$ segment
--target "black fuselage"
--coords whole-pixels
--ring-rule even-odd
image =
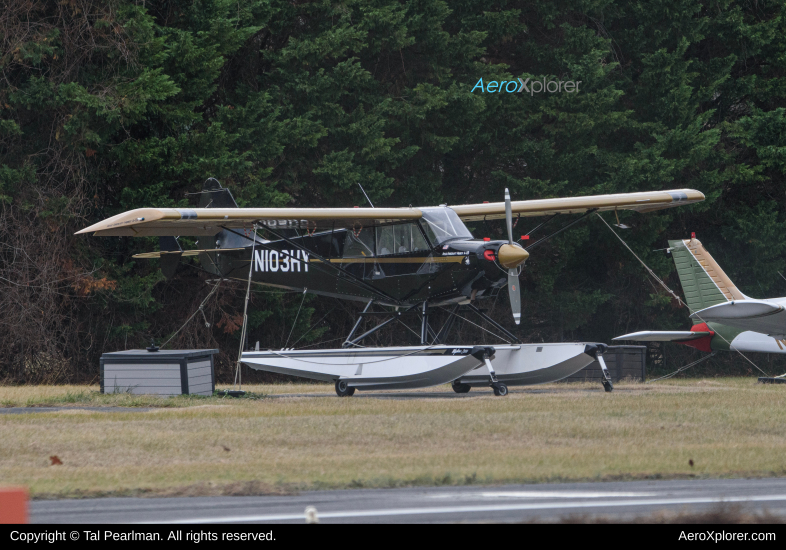
[[[287,289],[302,290],[321,295],[401,307],[429,301],[433,305],[461,302],[473,298],[481,298],[506,284],[506,273],[498,264],[495,253],[505,241],[475,240],[457,217],[450,217],[447,234],[433,222],[400,223],[360,228],[325,231],[309,235],[290,236],[273,226],[266,228],[279,239],[254,241],[253,233],[226,230],[217,236],[217,247],[231,250],[201,253],[200,257],[203,267],[214,274],[230,278],[247,280],[251,261],[253,282]],[[441,223],[445,216],[441,209],[432,209],[442,216],[436,221]]]

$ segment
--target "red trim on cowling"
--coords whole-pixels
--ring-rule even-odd
[[[677,342],[680,344],[695,348],[701,351],[708,352],[712,352],[711,341],[715,334],[715,331],[711,330],[706,323],[701,323],[691,327],[691,332],[709,332],[710,334],[704,337],[698,339],[682,342]]]

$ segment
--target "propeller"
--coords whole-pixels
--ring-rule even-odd
[[[529,256],[529,253],[520,246],[514,243],[512,227],[512,210],[510,194],[507,188],[505,190],[505,212],[507,229],[509,242],[501,246],[498,252],[499,261],[501,266],[508,269],[508,288],[510,300],[514,321],[517,325],[520,324],[521,312],[521,297],[518,266],[524,262]]]

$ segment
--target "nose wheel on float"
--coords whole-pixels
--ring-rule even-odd
[[[613,391],[613,387],[612,378],[603,358],[603,353],[607,350],[608,346],[604,344],[596,344],[592,346],[592,350],[589,354],[597,360],[602,372],[602,377],[601,382],[605,391],[609,393]]]
[[[490,386],[493,390],[495,396],[506,396],[508,393],[507,385],[499,381],[492,364],[490,360],[494,355],[495,351],[493,347],[489,346],[476,346],[471,350],[471,355],[484,363],[488,369],[490,378]]]
[[[602,384],[605,391],[609,393],[613,391],[613,386],[611,376],[606,366],[602,355],[598,355],[597,359],[601,367],[603,376]]]
[[[356,388],[348,386],[348,382],[345,380],[337,380],[335,384],[335,390],[338,396],[341,397],[351,396],[354,395]]]

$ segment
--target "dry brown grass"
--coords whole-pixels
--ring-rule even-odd
[[[101,394],[98,385],[70,385],[40,386],[28,385],[26,386],[0,386],[0,407],[81,406],[173,407],[199,406],[207,403],[221,403],[225,399],[219,396],[208,398],[197,396],[162,397],[155,395],[137,395],[125,393],[111,394]],[[244,385],[243,389],[248,392],[249,397],[258,398],[268,395],[294,393],[298,394],[309,393],[333,393],[332,385],[318,384],[288,384],[252,385]],[[219,385],[217,389],[231,389],[232,385]]]
[[[266,397],[259,399],[168,400],[183,405],[142,412],[107,413],[79,410],[0,416],[0,480],[28,485],[36,495],[82,496],[89,494],[163,494],[180,491],[230,492],[240,484],[248,494],[307,488],[432,484],[527,482],[678,477],[757,476],[786,475],[786,387],[756,384],[754,379],[714,379],[645,384],[618,384],[614,392],[606,395],[599,385],[565,384],[513,389],[507,398],[494,397],[490,391],[473,389],[468,398],[448,399],[423,397],[403,400],[335,397]],[[0,402],[30,402],[44,396],[56,402],[60,388],[0,388]],[[332,394],[332,385],[253,386],[256,395],[319,393]],[[50,455],[57,455],[64,465],[50,466]],[[450,393],[448,386],[435,390]],[[72,394],[85,388],[70,388]]]

